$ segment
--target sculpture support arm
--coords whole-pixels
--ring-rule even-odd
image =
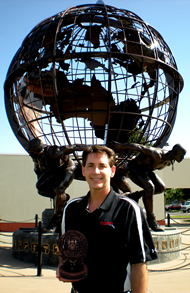
[[[151,157],[155,159],[156,160],[160,160],[162,156],[162,151],[161,149],[149,146],[147,146],[135,143],[123,143],[113,142],[112,141],[111,146],[114,150],[119,152],[128,149],[133,151],[137,151],[148,157]]]
[[[76,144],[74,145],[68,146],[64,146],[60,147],[60,153],[67,155],[71,153],[74,153],[76,151],[83,151],[86,147],[86,145],[82,144]]]
[[[113,141],[113,142],[110,143],[111,147],[115,149],[116,151],[120,151],[128,149],[130,150],[137,151],[141,151],[145,149],[143,148],[148,148],[144,146],[136,143],[121,143]]]

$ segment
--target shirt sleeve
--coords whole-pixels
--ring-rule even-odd
[[[157,254],[150,231],[149,227],[145,218],[144,214],[142,210],[137,204],[132,201],[131,204],[131,210],[130,225],[128,225],[129,231],[127,231],[128,238],[127,241],[127,246],[129,258],[129,262],[132,264],[150,261],[156,259],[157,259]]]

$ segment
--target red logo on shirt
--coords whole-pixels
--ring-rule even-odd
[[[110,222],[100,221],[100,225],[105,225],[106,226],[113,225],[113,222]]]

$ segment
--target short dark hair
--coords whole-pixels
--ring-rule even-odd
[[[92,153],[96,153],[105,154],[108,156],[108,159],[110,167],[113,167],[115,163],[115,152],[111,149],[105,146],[99,145],[93,145],[85,148],[82,155],[82,163],[84,167],[85,167],[88,155]]]

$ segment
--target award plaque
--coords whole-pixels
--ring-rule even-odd
[[[74,281],[78,281],[85,278],[87,275],[87,266],[85,265],[83,260],[85,256],[87,251],[88,245],[87,241],[85,237],[81,232],[73,230],[69,230],[64,234],[60,237],[58,244],[59,249],[61,258],[62,258],[62,264],[59,268],[59,273],[60,277],[67,280],[72,282]]]

